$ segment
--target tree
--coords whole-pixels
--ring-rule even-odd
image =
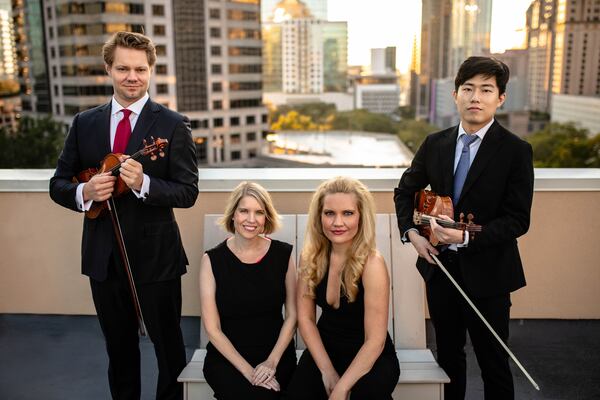
[[[363,109],[349,111],[336,113],[335,119],[333,121],[333,130],[339,130],[362,131],[370,132],[393,133],[396,131],[396,126],[389,116],[382,114],[372,113]]]
[[[311,117],[306,115],[302,115],[297,111],[290,111],[284,115],[279,115],[278,120],[271,124],[271,129],[276,131],[283,130],[290,130],[294,131],[303,130],[317,130],[318,126],[313,122]]]
[[[278,107],[271,112],[271,121],[277,121],[281,115],[286,115],[291,111],[295,111],[302,115],[309,116],[313,122],[319,125],[325,125],[329,124],[332,117],[336,112],[336,108],[335,104],[327,103],[315,102],[313,103],[309,103],[290,105],[282,105]]]
[[[569,123],[565,124],[559,123],[550,123],[543,129],[533,134],[527,138],[533,149],[534,167],[573,168],[600,167],[600,134],[589,138],[587,129],[580,129]]]
[[[414,153],[416,152],[426,137],[428,135],[438,130],[436,126],[430,124],[424,121],[409,119],[402,119],[398,124],[397,134],[403,143]]]
[[[14,133],[10,133],[4,127],[0,131],[0,168],[54,168],[63,145],[65,137],[65,131],[62,124],[47,117],[38,119],[27,117],[23,117],[19,122],[18,130]]]

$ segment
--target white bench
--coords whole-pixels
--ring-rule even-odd
[[[402,245],[397,227],[395,214],[377,214],[377,247],[385,259],[390,273],[392,289],[388,330],[394,342],[401,369],[399,381],[393,394],[393,399],[430,400],[440,400],[444,398],[443,384],[449,382],[449,378],[436,362],[430,350],[426,349],[424,298],[424,287],[423,282],[415,267],[416,253],[412,247]],[[201,328],[200,348],[196,350],[190,362],[179,376],[178,381],[184,383],[184,400],[208,400],[213,398],[213,393],[205,379],[202,370],[206,352],[205,347],[208,342],[206,332]],[[282,215],[282,228],[271,236],[276,239],[294,244],[294,255],[297,260],[303,241],[307,218],[306,214]],[[204,249],[210,249],[230,235],[218,227],[216,222],[220,215],[206,215],[204,222]],[[298,359],[305,346],[299,334],[296,339]]]

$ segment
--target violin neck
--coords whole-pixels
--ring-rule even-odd
[[[466,225],[466,224],[462,223],[458,223],[453,221],[449,221],[442,219],[438,218],[435,218],[435,219],[438,224],[439,225],[445,228],[459,229],[464,230]],[[424,223],[424,225],[430,225],[430,220],[434,218],[430,216],[426,215],[421,215],[422,219]]]
[[[119,173],[119,169],[122,163],[120,161],[119,163],[112,167],[109,171],[114,176],[118,175]],[[136,160],[142,156],[143,154],[143,149],[138,151],[129,157],[130,158],[134,160]]]

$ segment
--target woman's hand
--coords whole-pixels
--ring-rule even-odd
[[[280,385],[276,379],[276,378],[273,377],[268,381],[267,382],[256,385],[257,386],[263,387],[267,389],[276,391],[280,391]]]
[[[275,378],[276,368],[276,363],[268,359],[267,360],[257,365],[254,370],[251,382],[254,385],[260,385],[264,383],[268,382]]]
[[[334,389],[340,378],[337,372],[333,369],[331,371],[327,371],[323,373],[322,374],[322,378],[327,395],[330,396],[332,393]]]
[[[347,390],[341,388],[340,385],[336,385],[336,386],[331,393],[328,400],[348,400],[350,392]]]

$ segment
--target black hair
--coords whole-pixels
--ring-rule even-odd
[[[495,77],[500,96],[505,93],[510,74],[508,66],[501,61],[493,57],[471,56],[462,63],[455,78],[455,90],[458,91],[458,88],[468,80],[477,75],[484,75],[486,78]]]

